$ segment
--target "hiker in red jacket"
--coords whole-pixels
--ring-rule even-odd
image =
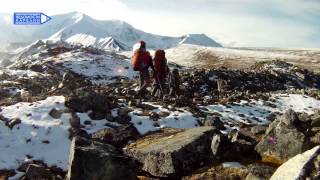
[[[154,87],[151,95],[154,96],[158,91],[160,94],[160,98],[162,98],[165,92],[166,86],[165,88],[166,80],[169,70],[167,63],[167,60],[165,56],[165,51],[163,50],[157,50],[155,53],[154,59],[154,63],[155,71],[153,75],[153,76],[155,80]]]
[[[155,70],[152,61],[152,57],[151,57],[149,52],[146,49],[146,43],[143,41],[141,41],[137,44],[138,46],[137,50],[134,51],[134,54],[132,58],[132,62],[133,70],[135,71],[139,71],[140,79],[140,86],[139,93],[142,94],[150,84],[151,83],[149,71],[149,66],[154,72]]]

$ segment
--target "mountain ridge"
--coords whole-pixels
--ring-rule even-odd
[[[96,38],[95,41],[91,40],[92,44],[88,44],[88,40],[85,44],[86,45],[96,46],[103,49],[109,49],[114,46],[117,47],[113,50],[121,49],[119,50],[127,50],[126,46],[131,48],[137,41],[143,40],[147,42],[148,48],[155,49],[166,49],[174,47],[178,45],[187,43],[212,47],[221,47],[223,46],[207,36],[203,34],[192,34],[184,35],[179,37],[163,36],[145,32],[135,28],[131,25],[121,20],[97,20],[83,13],[77,12],[68,13],[52,16],[52,20],[40,26],[8,26],[11,32],[19,32],[17,36],[6,41],[14,42],[16,41],[29,42],[33,42],[40,39],[44,40],[59,41],[66,41],[70,43],[81,43],[81,40],[86,36],[85,40]],[[99,42],[103,42],[110,37],[114,40],[115,44],[106,43],[106,46],[102,46]],[[119,43],[126,47],[123,49],[119,48]]]

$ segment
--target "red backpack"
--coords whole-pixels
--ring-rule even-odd
[[[132,62],[133,70],[136,71],[140,71],[148,67],[150,59],[151,59],[150,54],[150,53],[146,51],[142,51],[138,50],[134,52],[134,54],[132,58]]]
[[[167,69],[167,61],[165,57],[165,51],[163,50],[157,50],[155,53],[154,61],[154,65],[156,73],[159,78],[164,78],[166,77]]]

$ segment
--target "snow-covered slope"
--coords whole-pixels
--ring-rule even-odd
[[[92,82],[96,84],[107,83],[113,82],[114,78],[121,77],[121,78],[132,79],[136,74],[131,67],[131,61],[124,56],[121,56],[113,52],[108,51],[104,51],[96,48],[87,48],[83,46],[71,45],[67,43],[63,42],[55,43],[44,42],[40,40],[22,50],[22,52],[17,59],[9,68],[17,68],[35,66],[43,66],[48,63],[55,66],[62,74],[67,71],[71,71],[85,77]]]
[[[96,47],[100,49],[109,50],[123,51],[131,49],[128,46],[123,43],[119,42],[113,38],[111,37],[101,38],[97,38],[93,36],[85,34],[76,34],[76,35],[69,37],[71,38],[66,39],[66,43],[67,42],[71,44],[80,44],[86,46],[91,46]]]
[[[71,13],[54,16],[53,15],[52,20],[40,26],[28,26],[10,27],[7,24],[4,29],[9,29],[6,33],[1,32],[3,36],[16,33],[16,36],[8,36],[7,41],[12,42],[23,41],[32,42],[41,39],[47,39],[55,41],[66,40],[72,43],[83,43],[89,45],[96,46],[103,49],[111,49],[109,48],[115,45],[116,49],[122,46],[131,48],[136,41],[144,40],[150,49],[156,49],[160,48],[165,49],[174,47],[180,44],[185,43],[215,47],[222,46],[205,35],[199,34],[186,35],[181,37],[176,37],[162,36],[144,32],[135,28],[129,24],[125,22],[117,20],[96,20],[82,13],[76,12]],[[0,21],[0,25],[6,23]],[[112,39],[112,43],[109,42],[110,38]]]

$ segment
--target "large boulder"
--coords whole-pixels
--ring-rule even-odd
[[[299,154],[312,147],[312,144],[311,144],[304,127],[308,125],[304,122],[299,121],[297,114],[294,111],[290,110],[283,115],[278,117],[275,121],[271,123],[266,131],[265,135],[255,148],[260,155],[261,155],[263,159],[268,160],[272,159],[272,161],[276,161],[281,164],[296,155]]]
[[[166,177],[175,178],[185,174],[189,173],[208,161],[211,153],[210,148],[213,134],[218,133],[217,130],[212,127],[198,127],[200,128],[195,128],[183,130],[165,129],[160,132],[153,134],[147,136],[132,143],[125,148],[125,153],[130,156],[133,157],[143,164],[143,170],[157,177]]]
[[[69,167],[67,177],[67,179],[74,180],[100,179],[103,180],[119,180],[136,179],[137,175],[137,165],[135,161],[128,157],[124,155],[114,147],[112,145],[104,144],[94,141],[89,140],[84,138],[77,137],[72,140],[70,153],[69,160]]]
[[[320,146],[317,146],[312,149],[307,151],[302,154],[299,154],[294,157],[286,162],[277,169],[270,179],[272,180],[293,179],[320,179]]]

